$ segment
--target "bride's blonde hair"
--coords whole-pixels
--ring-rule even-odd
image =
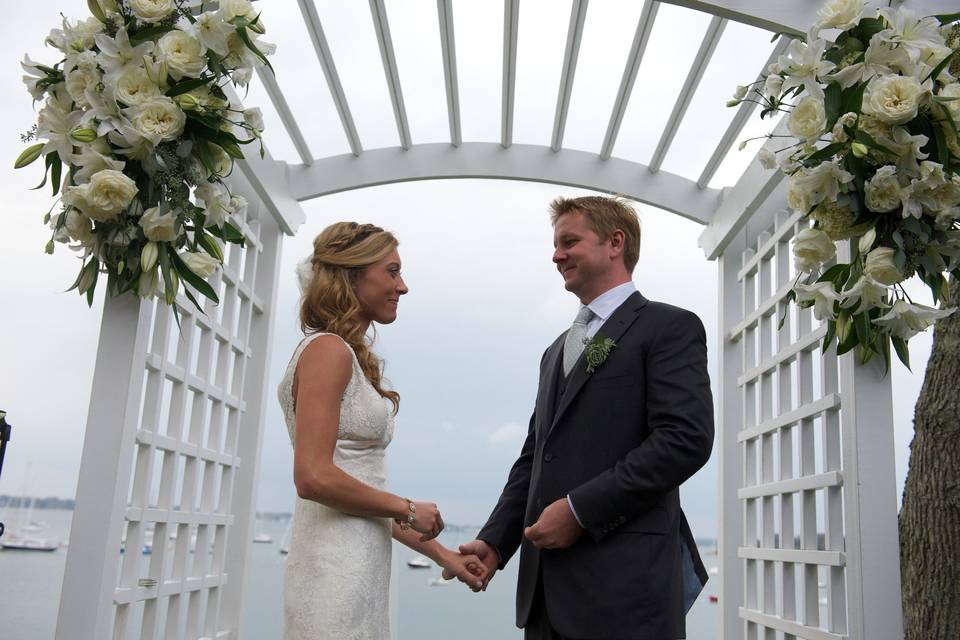
[[[305,334],[323,332],[336,334],[351,346],[367,379],[381,396],[390,400],[393,405],[394,413],[398,412],[400,395],[383,387],[382,362],[370,349],[371,340],[367,342],[361,317],[362,307],[353,287],[366,268],[384,258],[399,245],[394,235],[375,225],[352,222],[338,222],[327,227],[315,238],[313,254],[303,266],[309,266],[309,276],[302,277],[303,293],[300,309],[300,325]]]

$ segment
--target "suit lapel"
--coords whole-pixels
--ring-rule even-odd
[[[551,346],[547,354],[539,386],[540,390],[538,401],[538,413],[543,417],[538,422],[537,429],[539,435],[542,430],[540,425],[547,429],[553,422],[554,410],[556,406],[557,382],[561,365],[562,349],[566,333],[564,333]]]
[[[635,292],[614,312],[600,328],[597,333],[602,333],[605,337],[617,342],[636,319],[641,309],[646,305],[647,301],[639,292]],[[571,371],[567,381],[566,389],[547,432],[547,437],[591,376],[586,371],[585,349]],[[615,347],[611,355],[617,351]]]

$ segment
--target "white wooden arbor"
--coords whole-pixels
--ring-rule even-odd
[[[740,107],[696,180],[661,170],[728,20],[784,34],[769,54],[772,59],[784,50],[789,34],[802,33],[814,20],[821,0],[668,1],[713,16],[648,164],[612,155],[661,2],[645,0],[627,59],[609,62],[624,67],[619,91],[607,114],[606,133],[592,152],[564,148],[564,135],[589,0],[572,0],[551,138],[538,145],[513,144],[518,39],[528,27],[518,25],[520,0],[504,0],[500,140],[463,141],[452,0],[436,0],[441,47],[435,63],[443,66],[450,142],[418,144],[411,136],[384,0],[368,0],[400,144],[391,148],[364,150],[314,0],[296,0],[352,152],[316,159],[278,83],[266,72],[258,75],[301,160],[298,164],[255,158],[242,162],[232,187],[250,200],[245,249],[231,245],[223,272],[211,278],[222,303],[199,314],[181,297],[182,336],[167,307],[125,298],[105,304],[56,638],[239,638],[245,566],[252,536],[259,451],[266,403],[274,401],[266,378],[282,237],[294,234],[305,218],[298,202],[345,190],[393,182],[441,178],[504,178],[572,185],[626,196],[704,224],[700,242],[707,258],[718,262],[720,339],[718,429],[722,638],[838,640],[902,637],[889,378],[881,380],[878,370],[818,349],[824,331],[809,313],[783,302],[793,275],[788,243],[803,222],[785,210],[781,177],[753,162],[734,186],[718,190],[707,186],[754,111],[748,103]],[[944,13],[950,8],[945,0],[908,2],[921,14]],[[770,61],[758,56],[740,75],[756,77]],[[155,542],[150,557],[138,552],[149,530]]]

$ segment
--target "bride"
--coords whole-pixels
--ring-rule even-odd
[[[384,387],[381,360],[371,351],[365,336],[371,323],[389,324],[396,320],[399,298],[408,291],[402,277],[396,237],[375,225],[340,222],[327,227],[315,238],[313,254],[297,268],[303,294],[299,320],[306,337],[297,347],[277,392],[294,449],[294,482],[298,494],[284,579],[284,639],[289,640],[343,639],[386,640],[389,636],[388,612],[392,537],[429,558],[472,587],[480,587],[487,571],[475,556],[463,556],[434,541],[445,526],[436,504],[404,498],[386,491],[385,449],[393,436],[394,417],[399,407],[399,394]]]

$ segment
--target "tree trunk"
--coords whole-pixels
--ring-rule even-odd
[[[899,521],[903,608],[906,640],[955,640],[960,637],[960,500],[960,311],[936,323],[931,355],[927,367],[923,386],[915,408],[915,429]],[[960,281],[951,277],[947,307],[960,304]]]

